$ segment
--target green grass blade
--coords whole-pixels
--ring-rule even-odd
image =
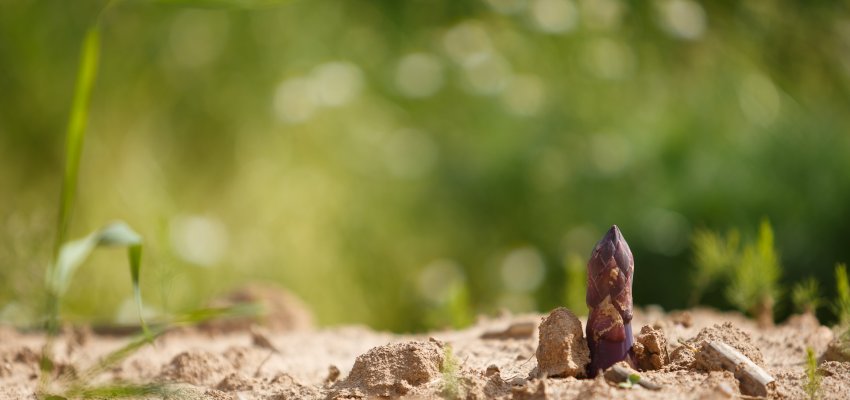
[[[91,93],[97,74],[100,52],[100,26],[96,24],[88,29],[81,50],[80,61],[73,100],[66,133],[65,160],[65,166],[61,193],[57,235],[54,248],[54,255],[58,254],[59,249],[65,240],[70,222],[77,186],[78,171],[88,118]]]
[[[154,328],[150,331],[139,335],[122,347],[109,353],[98,361],[95,365],[90,367],[71,379],[71,389],[69,393],[79,390],[96,377],[103,372],[114,366],[135,353],[144,346],[150,343],[168,330],[163,326]]]
[[[120,348],[109,353],[103,357],[94,365],[75,376],[64,377],[66,382],[70,388],[65,394],[69,397],[86,397],[79,394],[87,387],[86,385],[102,373],[116,365],[168,331],[170,327],[181,325],[195,325],[215,319],[248,316],[260,316],[262,309],[258,304],[247,303],[226,307],[195,310],[175,317],[165,323],[153,327],[139,335]]]
[[[263,308],[260,304],[254,303],[246,303],[244,304],[237,304],[233,306],[220,308],[206,308],[192,311],[173,318],[172,323],[177,324],[192,325],[215,319],[251,316],[260,316],[264,314]]]
[[[847,327],[850,326],[850,279],[848,279],[848,274],[846,264],[840,263],[835,266],[835,280],[836,284],[837,298],[833,306],[834,311],[839,320],[839,324],[843,327]]]
[[[61,299],[69,287],[74,274],[78,268],[98,246],[126,246],[128,250],[128,258],[134,295],[143,329],[147,332],[147,327],[142,316],[142,301],[139,284],[142,250],[142,238],[125,223],[121,222],[114,222],[97,231],[83,238],[65,244],[60,247],[59,253],[47,279],[47,286],[51,296],[55,297],[56,303],[49,317],[55,324]]]
[[[139,244],[129,246],[128,251],[128,257],[130,265],[132,282],[135,302],[137,307],[141,326],[145,334],[149,334],[148,327],[143,317],[142,300],[140,288],[140,271],[142,251],[142,245]]]
[[[154,396],[164,398],[175,394],[177,391],[163,384],[150,384],[134,385],[130,384],[126,385],[108,385],[81,389],[69,392],[67,396],[71,398],[94,399],[129,398],[134,398]]]

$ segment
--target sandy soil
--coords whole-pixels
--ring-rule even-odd
[[[98,377],[94,382],[161,382],[176,390],[177,398],[242,399],[301,399],[397,397],[421,398],[586,399],[713,399],[742,398],[738,381],[730,371],[707,372],[696,366],[693,350],[701,340],[721,340],[743,352],[777,380],[768,397],[774,399],[804,399],[806,376],[804,371],[805,349],[809,345],[821,356],[834,334],[811,317],[797,316],[774,328],[762,330],[739,314],[702,309],[670,313],[651,308],[636,311],[633,326],[646,347],[643,368],[662,368],[641,372],[641,376],[663,386],[659,392],[639,387],[623,389],[600,376],[592,379],[541,377],[537,370],[538,326],[545,315],[510,315],[481,319],[472,327],[458,331],[438,331],[420,335],[394,335],[357,326],[313,329],[306,324],[226,325],[172,331]],[[38,358],[45,338],[40,334],[26,334],[0,327],[0,400],[33,398],[39,381]],[[126,337],[98,335],[84,329],[70,329],[57,340],[58,369],[70,374],[94,364],[104,354],[128,342]],[[850,399],[850,363],[829,361],[818,366],[823,378],[819,395],[824,399]],[[666,337],[668,343],[658,346],[659,334]]]

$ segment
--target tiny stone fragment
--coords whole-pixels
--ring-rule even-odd
[[[740,389],[742,394],[750,396],[766,396],[775,386],[775,379],[764,370],[739,351],[725,343],[718,341],[711,341],[704,344],[696,356],[696,365],[706,371],[717,371],[724,370],[731,371],[740,383]]]
[[[587,343],[582,334],[583,330],[580,320],[568,309],[562,307],[554,310],[542,321],[539,330],[539,341],[536,356],[538,362],[537,371],[537,376],[567,377],[565,376],[576,377],[585,376],[587,366],[590,362],[590,356]]]
[[[654,328],[650,326],[644,326],[636,339],[634,350],[638,368],[642,370],[658,370],[671,361],[667,349],[667,339],[662,330]]]
[[[703,328],[695,337],[685,341],[670,354],[671,363],[683,368],[693,368],[697,350],[710,341],[719,341],[727,344],[738,351],[758,365],[764,365],[764,358],[760,350],[753,343],[749,334],[733,325],[729,322],[726,322],[721,325],[716,324],[710,327]]]

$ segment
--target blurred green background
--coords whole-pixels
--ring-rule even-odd
[[[475,314],[507,309],[518,312],[584,302],[582,268],[594,244],[611,224],[619,224],[636,257],[635,302],[686,308],[692,285],[691,233],[698,228],[739,229],[751,238],[763,216],[773,224],[787,284],[815,275],[829,297],[833,294],[832,265],[850,259],[850,12],[847,2],[811,1],[734,2],[581,0],[297,1],[258,10],[190,9],[131,0],[119,3],[103,17],[101,70],[94,90],[71,237],[79,237],[113,219],[122,218],[143,235],[147,244],[141,281],[147,306],[155,313],[190,309],[241,283],[260,280],[279,282],[306,300],[322,324],[363,323],[382,329],[408,331],[469,323]],[[0,5],[0,319],[24,324],[37,319],[42,309],[44,273],[51,251],[62,174],[64,135],[83,34],[106,2],[1,0]],[[134,321],[124,252],[114,250],[96,253],[75,277],[63,312],[70,320]],[[717,286],[704,297],[704,303],[728,308]],[[779,314],[792,311],[783,300]]]

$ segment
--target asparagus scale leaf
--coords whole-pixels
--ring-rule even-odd
[[[594,377],[599,370],[603,370],[620,361],[626,361],[634,367],[635,363],[632,347],[634,341],[631,325],[633,314],[632,286],[634,263],[632,254],[618,227],[614,224],[596,245],[587,266],[587,283],[586,301],[589,311],[586,333],[591,359],[588,374]]]

